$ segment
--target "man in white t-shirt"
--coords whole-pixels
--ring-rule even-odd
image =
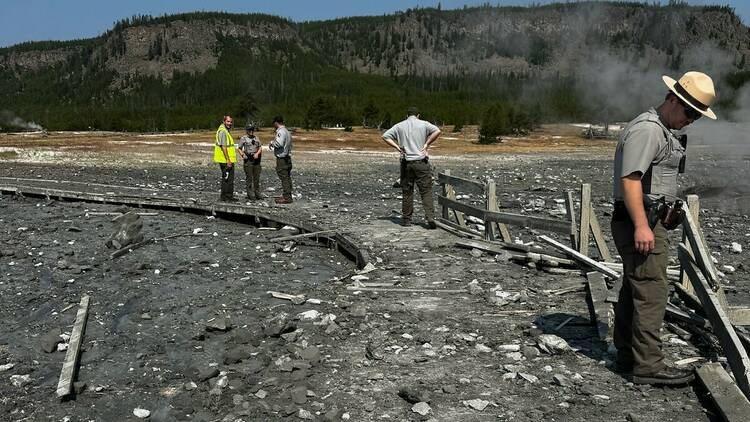
[[[441,133],[437,126],[420,119],[418,110],[414,107],[409,107],[407,114],[407,119],[398,123],[383,134],[383,140],[401,153],[401,183],[403,196],[402,205],[402,225],[407,226],[411,225],[413,210],[413,194],[415,182],[419,190],[429,229],[436,229],[432,190],[433,180],[427,150],[438,138]]]

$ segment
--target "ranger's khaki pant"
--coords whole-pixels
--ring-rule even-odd
[[[260,198],[260,177],[262,168],[261,164],[253,164],[253,160],[248,160],[244,162],[244,169],[246,176],[246,190],[248,198]]]
[[[292,182],[291,178],[292,162],[290,156],[282,158],[276,158],[276,170],[277,174],[281,181],[283,194],[283,197],[287,199],[292,199]]]
[[[669,241],[666,229],[659,222],[654,229],[655,249],[647,255],[643,255],[635,250],[634,239],[634,224],[628,219],[617,221],[613,219],[611,225],[612,233],[617,249],[623,259],[623,282],[615,309],[614,342],[617,349],[617,359],[620,364],[626,366],[632,365],[634,375],[649,375],[661,371],[665,366],[661,349],[660,331],[665,313],[668,292],[666,271]]]
[[[413,197],[415,182],[419,190],[426,218],[428,222],[434,220],[434,208],[432,188],[433,182],[431,168],[428,162],[421,161],[408,161],[402,164],[402,181],[401,179],[403,197],[402,204],[402,215],[405,220],[411,220],[413,212]]]

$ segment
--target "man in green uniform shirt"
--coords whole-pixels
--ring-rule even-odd
[[[713,82],[709,76],[698,72],[687,72],[678,82],[664,75],[663,79],[669,90],[662,104],[638,116],[626,126],[617,145],[614,159],[613,192],[615,203],[611,226],[613,238],[623,261],[623,281],[615,311],[614,342],[617,349],[617,368],[636,384],[652,384],[675,385],[684,384],[692,380],[693,373],[665,365],[661,348],[660,331],[666,308],[668,288],[666,271],[669,242],[667,230],[657,218],[649,219],[649,213],[660,196],[673,201],[677,194],[677,178],[686,150],[672,131],[682,129],[705,115],[713,119],[717,118],[710,107],[715,98]]]

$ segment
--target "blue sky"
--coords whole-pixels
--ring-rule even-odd
[[[138,14],[158,15],[192,11],[260,12],[286,17],[297,21],[326,19],[357,15],[377,15],[415,7],[433,7],[438,4],[438,0],[375,0],[217,0],[211,1],[179,0],[3,0],[0,6],[0,47],[27,41],[50,40],[63,40],[94,37],[107,30],[118,20]],[[690,4],[727,4],[735,8],[745,24],[750,23],[750,0],[710,1],[694,0]],[[459,8],[466,4],[475,6],[488,0],[441,0],[443,9]],[[548,3],[540,0],[495,0],[489,2],[493,4],[512,5],[527,5],[531,3]]]

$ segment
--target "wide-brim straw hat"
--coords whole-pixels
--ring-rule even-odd
[[[703,73],[694,71],[687,72],[677,81],[670,77],[665,75],[662,76],[663,81],[674,94],[701,114],[715,120],[718,118],[710,107],[713,103],[716,97],[713,81],[709,76]]]

